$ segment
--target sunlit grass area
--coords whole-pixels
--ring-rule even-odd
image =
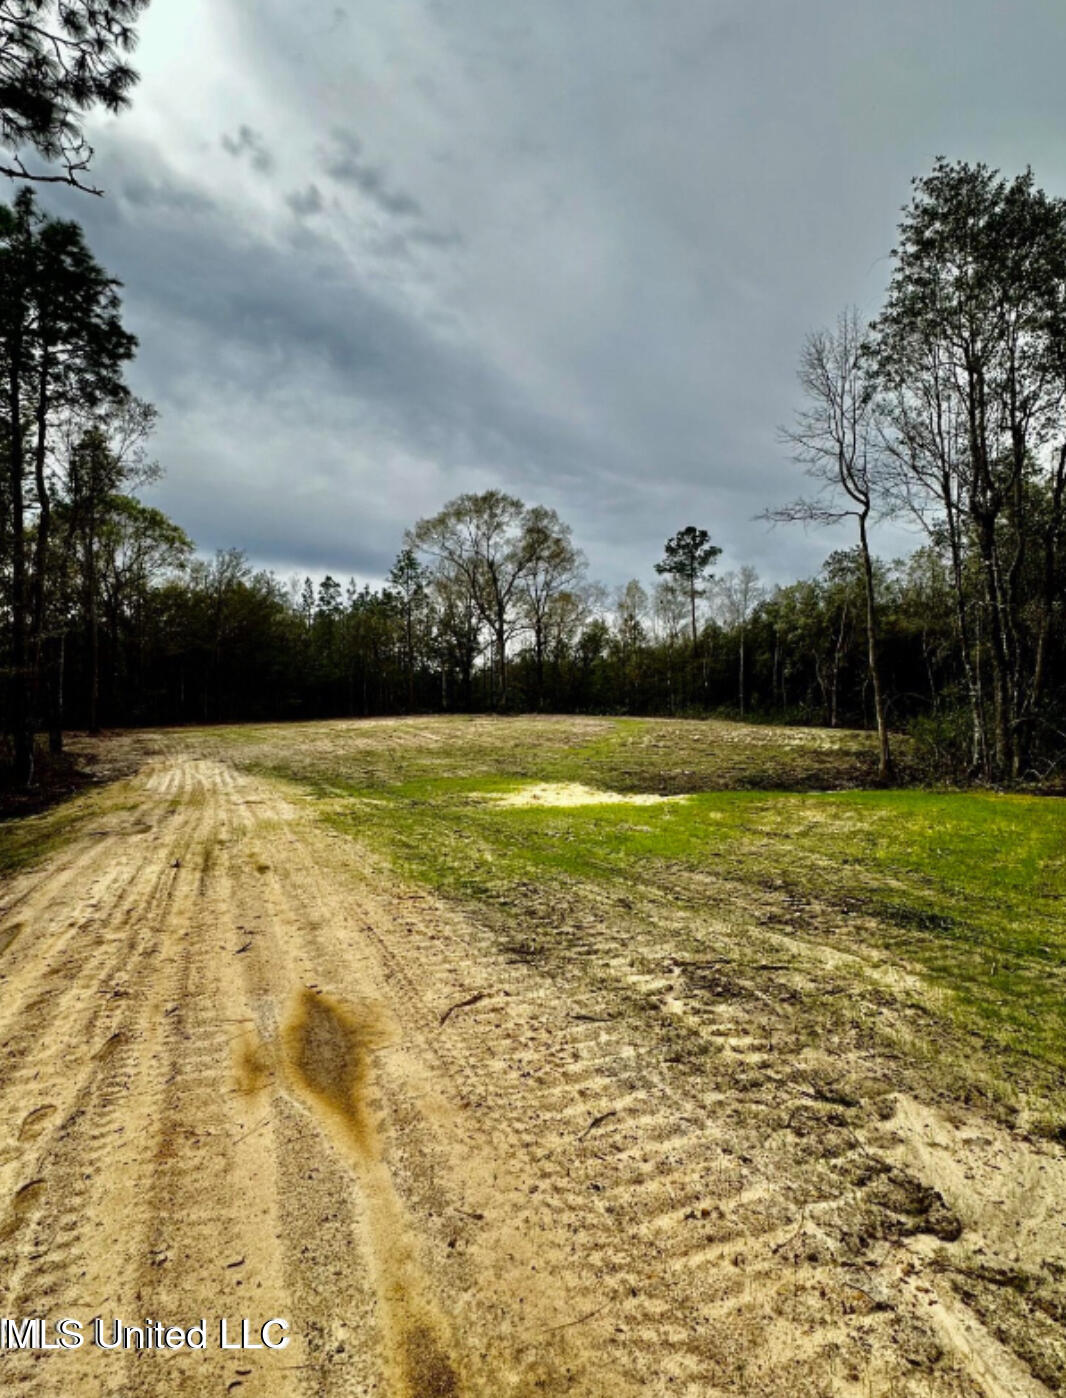
[[[84,791],[62,803],[35,815],[13,818],[0,822],[0,877],[6,877],[41,863],[73,836],[97,818],[122,809],[124,798],[119,788],[110,787]]]
[[[386,854],[408,875],[465,902],[504,906],[519,919],[515,888],[589,885],[678,898],[689,907],[702,896],[709,917],[727,904],[731,916],[743,916],[747,894],[785,898],[797,937],[879,949],[928,981],[951,1023],[989,1048],[1066,1067],[1066,806],[1052,799],[985,792],[861,789],[870,749],[867,734],[646,720],[444,720],[348,730],[307,729],[308,740],[283,753],[241,736],[233,758],[299,781],[323,800],[322,812],[333,824]],[[686,798],[648,805],[510,805],[492,799],[535,782],[575,782],[613,792],[649,792]]]
[[[387,786],[420,778],[465,776],[585,781],[615,790],[679,792],[721,788],[800,789],[855,787],[872,781],[877,759],[872,735],[860,732],[724,722],[590,717],[505,717],[457,715],[424,719],[384,719],[274,725],[246,725],[174,730],[174,739],[266,768],[278,765],[299,778],[326,786],[335,781]]]
[[[473,899],[493,898],[517,883],[577,879],[666,887],[700,872],[739,886],[734,895],[742,899],[745,884],[822,902],[852,922],[853,935],[877,941],[951,992],[959,1012],[992,1038],[1066,1066],[1066,928],[1062,919],[1066,889],[1066,806],[1042,799],[982,794],[909,792],[789,793],[714,792],[653,806],[510,807],[483,798],[517,785],[502,778],[480,782],[468,778],[427,780],[350,791],[351,807],[333,811],[332,820],[390,853],[408,873],[450,894]]]

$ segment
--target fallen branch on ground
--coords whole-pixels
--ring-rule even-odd
[[[618,1115],[617,1110],[609,1110],[593,1119],[577,1139],[582,1140],[589,1135],[591,1131],[609,1119]]]
[[[487,997],[489,992],[481,991],[448,1007],[440,1017],[439,1022],[439,1027],[443,1026],[452,1013],[462,1008],[468,1007],[480,1002]]]

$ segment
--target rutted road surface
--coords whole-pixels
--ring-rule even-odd
[[[855,1102],[810,1089],[771,1132],[766,1109],[786,1106],[796,1083],[771,1069],[764,1028],[735,997],[717,993],[724,1019],[707,1024],[733,1063],[750,1062],[757,1086],[727,1091],[711,1071],[704,1091],[672,1073],[644,1019],[631,1021],[604,997],[605,976],[632,995],[644,951],[605,929],[593,985],[577,955],[569,984],[499,950],[474,920],[393,879],[352,841],[327,831],[295,796],[216,761],[165,756],[117,787],[110,811],[37,871],[10,882],[0,897],[0,1316],[103,1320],[209,1326],[203,1352],[73,1350],[0,1353],[0,1387],[35,1395],[475,1395],[798,1394],[1047,1395],[1031,1357],[1014,1353],[937,1277],[932,1251],[973,1235],[982,1188],[1003,1193],[1003,1137],[945,1120],[907,1098],[837,1126]],[[218,1349],[219,1317],[237,1334],[241,1318],[288,1320],[292,1342],[280,1351]],[[1063,1199],[1061,1151],[1028,1159],[1026,1195]],[[1047,1203],[1040,1227],[1061,1241],[1062,1219]],[[951,1163],[969,1129],[966,1183]],[[896,1220],[864,1236],[867,1216]]]

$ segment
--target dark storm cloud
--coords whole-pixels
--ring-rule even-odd
[[[437,463],[446,495],[462,487],[462,469],[487,462],[503,482],[520,482],[529,462],[541,463],[540,484],[587,489],[596,446],[564,431],[535,403],[525,401],[476,348],[435,332],[422,317],[391,306],[349,262],[341,245],[331,235],[303,232],[297,244],[275,243],[237,226],[166,171],[161,153],[127,144],[111,153],[116,195],[83,211],[91,243],[107,267],[123,269],[127,321],[142,341],[132,386],[163,410],[158,453],[169,470],[157,496],[206,550],[236,544],[258,559],[299,558],[308,569],[374,575],[387,570],[400,546],[403,528],[437,501],[405,498],[385,533],[365,525],[376,518],[390,452],[416,453]],[[360,472],[353,448],[359,438],[373,440],[379,461]],[[145,169],[154,169],[159,198],[144,199]],[[177,224],[168,215],[180,205],[196,215]],[[52,196],[69,209],[74,201],[62,191]]]
[[[308,217],[322,212],[325,207],[323,196],[317,186],[312,182],[303,190],[294,191],[286,196],[286,202],[290,209],[299,217]]]
[[[405,192],[391,188],[383,169],[363,159],[361,142],[353,133],[337,128],[332,134],[332,149],[324,155],[323,166],[326,174],[338,182],[357,189],[387,214],[395,216],[419,216],[422,211],[419,202]]]
[[[269,173],[274,169],[275,159],[259,133],[247,125],[241,124],[235,137],[224,133],[221,138],[222,148],[235,158],[247,154],[254,169],[262,173]]]
[[[1057,69],[1066,35],[1062,6],[1033,0],[855,6],[841,1],[674,0],[662,7],[631,0],[548,0],[511,12],[490,0],[366,0],[353,24],[325,0],[300,9],[285,1],[188,0],[180,7],[150,6],[137,59],[145,76],[131,109],[96,142],[107,202],[48,195],[87,224],[95,253],[125,284],[129,321],[142,340],[135,386],[164,410],[158,453],[170,472],[158,498],[206,547],[236,543],[258,557],[331,572],[382,572],[411,521],[460,491],[497,485],[558,508],[606,581],[649,575],[666,537],[687,522],[705,526],[725,549],[723,569],[749,561],[774,580],[809,571],[846,536],[765,527],[754,516],[801,493],[806,483],[776,436],[797,405],[795,362],[804,336],[851,302],[873,315],[883,293],[900,205],[938,152],[1018,171],[1029,162],[1051,193],[1066,194],[1066,100]],[[882,552],[901,552],[908,539],[881,528]]]

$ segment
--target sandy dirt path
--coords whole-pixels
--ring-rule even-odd
[[[569,984],[545,979],[519,957],[504,957],[471,919],[391,877],[352,841],[328,830],[295,795],[211,759],[155,757],[116,792],[110,813],[0,895],[0,1316],[75,1317],[90,1337],[93,1318],[186,1326],[208,1319],[204,1352],[0,1352],[0,1387],[35,1395],[525,1395],[906,1394],[1039,1398],[1051,1391],[938,1278],[931,1252],[963,1224],[966,1242],[982,1236],[981,1199],[1002,1189],[1004,1137],[902,1101],[888,1127],[844,1126],[829,1171],[801,1154],[794,1116],[771,1136],[757,1110],[665,1069],[657,1042],[615,1010],[643,975],[640,948],[606,934],[591,982],[577,957]],[[286,1319],[292,1341],[282,1350],[220,1350],[219,1318],[238,1334],[241,1320]],[[915,1226],[866,1238],[853,1201],[873,1188],[902,1195],[878,1206]],[[764,1028],[733,1022],[711,1026],[735,1060],[765,1066]],[[1029,1198],[1066,1199],[1061,1151],[1029,1159]],[[1045,1202],[1040,1235],[1062,1239],[1062,1209]],[[1013,1246],[1028,1206],[1022,1197],[1002,1224]],[[832,1107],[808,1092],[798,1107],[833,1123]]]

